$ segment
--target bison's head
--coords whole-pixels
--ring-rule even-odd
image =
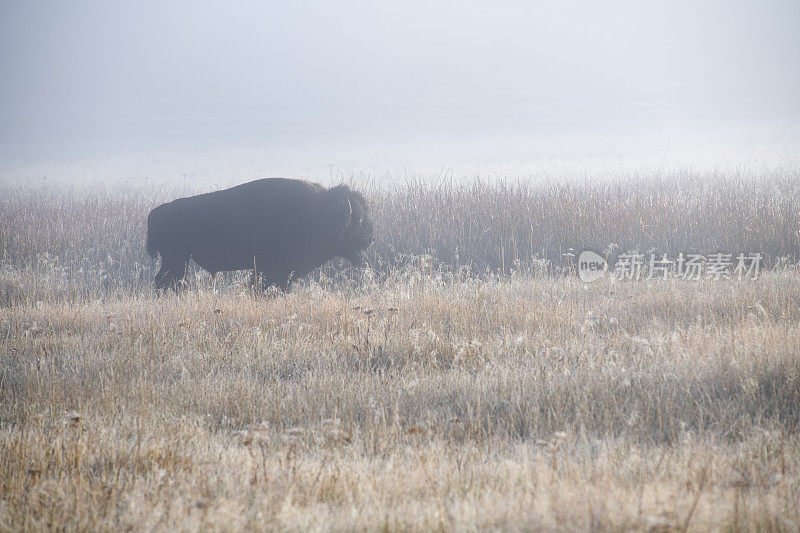
[[[339,186],[330,190],[336,212],[336,233],[335,254],[346,259],[356,266],[362,263],[363,250],[369,247],[373,241],[373,223],[369,216],[366,202],[363,196],[359,193],[350,189],[346,186]]]

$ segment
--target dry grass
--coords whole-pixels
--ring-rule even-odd
[[[545,269],[554,273],[570,265],[564,253],[589,249],[609,255],[635,250],[676,253],[762,252],[770,266],[783,256],[794,262],[800,260],[800,181],[795,173],[788,172],[778,175],[724,177],[716,175],[675,174],[660,178],[587,181],[581,184],[555,183],[500,185],[483,182],[468,183],[412,181],[392,189],[373,186],[365,189],[375,219],[376,241],[367,253],[371,268],[383,276],[426,255],[435,266],[468,277],[493,274],[528,273]],[[147,213],[159,203],[200,191],[133,188],[122,186],[115,190],[39,188],[0,187],[0,258],[4,267],[13,267],[16,275],[37,280],[41,293],[26,295],[32,301],[57,295],[91,299],[112,292],[137,292],[151,285],[155,266],[147,257],[144,248]]]
[[[800,275],[796,267],[775,268],[756,281],[581,282],[520,267],[514,275],[470,277],[457,268],[439,268],[422,258],[395,268],[367,272],[356,284],[323,277],[279,298],[252,298],[245,286],[222,284],[215,293],[204,278],[183,295],[153,298],[148,277],[153,266],[142,262],[142,217],[154,198],[137,191],[105,196],[38,192],[16,192],[3,198],[3,302],[0,317],[0,529],[358,529],[732,529],[796,530],[800,525]],[[754,231],[780,255],[796,254],[796,226],[771,226],[783,213],[776,195]],[[378,221],[399,217],[400,192],[372,192]],[[744,193],[736,202],[711,199],[731,221],[753,210]],[[733,248],[750,250],[745,230],[719,230]],[[706,238],[699,222],[679,238]],[[385,232],[383,244],[417,238]],[[442,219],[440,241],[458,236]],[[431,206],[440,201],[418,193]]]

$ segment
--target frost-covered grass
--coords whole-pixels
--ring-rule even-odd
[[[572,257],[585,248],[611,256],[622,252],[713,253],[762,252],[766,265],[800,260],[800,174],[787,172],[745,178],[683,173],[608,181],[528,183],[507,184],[482,181],[465,182],[411,180],[395,186],[363,185],[376,226],[376,241],[366,255],[372,269],[381,277],[420,263],[465,278],[530,273],[544,269],[555,273],[571,266]],[[107,294],[140,292],[150,287],[156,266],[144,251],[147,213],[161,202],[210,189],[187,187],[156,187],[80,188],[0,186],[0,299],[12,293],[31,302],[51,297],[94,298]],[[347,265],[340,262],[327,270],[329,275]],[[196,271],[199,284],[208,284],[208,278]]]
[[[0,529],[390,529],[750,529],[796,530],[800,524],[800,277],[793,258],[773,265],[758,280],[613,282],[608,279],[585,285],[574,276],[557,274],[564,249],[584,245],[600,250],[609,243],[646,250],[666,242],[705,252],[728,248],[797,258],[797,176],[744,182],[671,178],[644,186],[558,185],[529,186],[408,184],[397,189],[368,189],[380,234],[366,274],[337,276],[332,269],[279,297],[253,296],[243,274],[212,282],[198,273],[183,294],[155,297],[150,286],[153,269],[143,250],[145,216],[152,205],[184,192],[129,188],[123,191],[5,190],[0,195],[2,259],[0,280]],[[517,245],[517,262],[508,259],[516,229],[525,228],[541,247]]]
[[[789,269],[744,282],[599,282],[586,287],[574,278],[535,277],[507,280],[450,282],[421,272],[403,279],[369,283],[355,291],[327,290],[313,283],[278,299],[252,298],[246,290],[218,296],[205,289],[154,299],[147,293],[74,303],[50,302],[0,310],[2,409],[0,421],[0,522],[3,528],[232,528],[399,529],[683,527],[797,529],[800,492],[800,274]]]

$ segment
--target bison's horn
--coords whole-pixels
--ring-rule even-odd
[[[344,218],[343,223],[339,228],[339,237],[342,237],[351,224],[352,214],[352,206],[349,197],[346,197],[346,210],[347,212]],[[343,202],[342,207],[342,212],[345,211]]]

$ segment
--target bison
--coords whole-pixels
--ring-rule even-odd
[[[364,251],[373,241],[373,227],[363,195],[344,185],[327,188],[305,180],[270,178],[253,181],[223,190],[176,200],[156,207],[148,216],[146,248],[151,257],[161,256],[161,267],[155,278],[156,289],[176,288],[183,277],[190,258],[214,276],[219,271],[253,269],[255,281],[260,280],[264,287],[275,286],[286,291],[291,280],[304,276],[330,259],[341,256],[355,265],[360,263]]]

